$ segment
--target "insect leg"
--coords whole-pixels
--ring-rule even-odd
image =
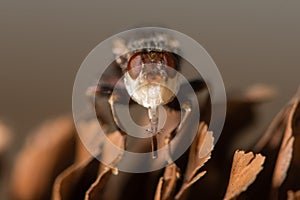
[[[185,102],[184,104],[183,102],[182,108],[184,115],[183,113],[183,117],[177,128],[176,127],[176,132],[182,131],[181,130],[183,126],[187,120],[187,119],[191,112],[191,106],[189,102]]]
[[[184,103],[183,103],[181,108],[184,114],[183,113],[183,117],[181,121],[177,127],[177,128],[173,130],[173,131],[170,135],[165,138],[165,145],[168,145],[168,152],[166,156],[166,159],[169,164],[173,162],[171,156],[172,152],[170,143],[172,139],[176,136],[176,134],[182,130],[182,128],[186,122],[191,112],[191,106],[189,102],[188,101]]]
[[[127,148],[127,136],[125,132],[122,130],[124,130],[119,119],[116,114],[116,105],[117,103],[121,103],[122,105],[121,95],[117,92],[115,92],[111,94],[108,100],[108,102],[110,106],[113,119],[119,132],[122,134],[123,138],[123,148],[125,152]],[[122,159],[123,153],[122,151],[117,157],[110,165],[112,166],[112,173],[116,175],[118,174],[118,169],[116,166],[121,159]]]
[[[124,142],[124,150],[126,150],[126,133],[122,130],[125,130],[116,114],[116,104],[120,103],[121,104],[123,103],[122,100],[121,94],[117,93],[119,92],[115,92],[111,94],[108,101],[111,109],[111,114],[112,112],[113,119],[117,127],[118,131],[120,131],[123,136]]]
[[[120,95],[116,93],[112,93],[114,94],[111,94],[108,100],[111,110],[111,111],[113,118],[114,121],[116,125],[118,130],[124,130],[122,126],[121,125],[120,121],[117,116],[116,113],[116,109],[115,104],[118,103],[119,99],[120,101]]]
[[[152,156],[153,158],[157,158],[157,139],[156,135],[158,132],[158,109],[157,107],[153,107],[148,109],[148,113],[150,120],[150,129],[149,131],[152,135],[151,142],[152,152]]]

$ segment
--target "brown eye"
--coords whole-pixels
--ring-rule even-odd
[[[127,69],[129,74],[132,79],[136,79],[140,73],[142,68],[142,64],[143,62],[141,53],[137,53],[133,55],[130,59],[128,63]]]
[[[172,79],[176,74],[176,65],[174,56],[170,53],[168,52],[164,52],[163,55],[164,64],[168,67],[167,68],[166,70],[169,77],[170,76]]]

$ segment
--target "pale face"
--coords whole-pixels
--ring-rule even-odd
[[[157,52],[153,52],[139,53],[134,54],[130,59],[128,63],[127,71],[125,73],[125,84],[127,91],[133,100],[147,108],[165,104],[171,101],[175,96],[177,92],[178,88],[177,80],[178,78],[177,73],[175,69],[176,65],[173,55],[167,52]]]

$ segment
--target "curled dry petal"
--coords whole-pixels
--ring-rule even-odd
[[[79,161],[75,163],[63,172],[58,176],[55,182],[53,193],[53,200],[72,199],[78,198],[81,199],[98,199],[101,197],[104,186],[112,172],[111,168],[107,167],[102,164],[95,158],[88,156],[86,159],[80,162]],[[82,134],[83,134],[80,139],[84,141],[85,144],[90,144],[90,150],[94,155],[99,154],[99,156],[110,164],[114,162],[115,166],[121,158],[117,153],[118,152],[113,153],[109,147],[111,142],[119,147],[124,149],[124,138],[119,131],[108,134],[107,138],[110,142],[104,142],[104,134],[99,130],[97,121],[89,121],[87,122],[83,122],[79,127]],[[87,152],[83,152],[80,160],[85,157],[86,157]],[[117,174],[117,169],[114,170]]]
[[[290,116],[294,114],[296,108],[300,101],[300,88],[299,88],[297,93],[296,94],[292,99],[276,116],[267,130],[264,134],[262,138],[258,141],[254,148],[255,151],[261,151],[264,147],[268,145],[269,146],[273,149],[277,147],[280,143],[282,136],[285,132],[287,126],[290,126],[289,121],[290,120],[292,120]]]
[[[243,151],[236,151],[234,155],[231,171],[229,182],[226,193],[224,199],[228,200],[229,199],[233,199],[235,198],[241,193],[247,189],[249,185],[253,183],[256,178],[257,174],[263,169],[262,165],[263,165],[265,158],[265,157],[260,154],[255,155],[251,152],[245,154],[245,152]]]
[[[272,183],[272,187],[275,188],[279,188],[281,184],[282,184],[286,177],[288,169],[290,165],[292,157],[293,149],[294,137],[292,136],[284,143],[282,143],[278,156],[276,164],[274,171]]]
[[[300,190],[295,192],[290,190],[287,192],[287,200],[300,200]]]
[[[191,146],[189,154],[189,160],[186,171],[185,172],[183,185],[181,187],[179,191],[175,197],[175,199],[180,199],[190,186],[192,185],[203,176],[207,172],[205,171],[199,172],[200,168],[209,160],[211,155],[211,151],[213,150],[213,140],[214,142],[213,134],[211,131],[207,131],[207,127],[204,123],[200,123],[198,127],[198,132]]]
[[[6,174],[5,173],[6,169],[4,166],[7,162],[9,158],[7,155],[8,155],[9,148],[11,147],[12,137],[12,133],[11,131],[4,123],[0,122],[0,185],[2,181],[2,175]],[[1,188],[0,190],[1,192]]]
[[[81,162],[72,165],[64,171],[56,178],[53,190],[52,200],[74,199],[79,198],[83,199],[86,191],[93,182],[96,179],[99,165],[99,162],[95,159],[91,157]]]
[[[6,151],[9,146],[10,143],[12,138],[11,131],[7,126],[2,123],[0,123],[0,156]]]
[[[274,171],[272,183],[272,187],[275,189],[280,187],[281,183],[282,184],[286,177],[288,169],[289,168],[292,157],[294,139],[296,139],[292,135],[292,121],[297,105],[296,101],[292,106],[289,115],[287,119],[287,123],[286,130],[285,130],[281,145],[278,155]]]
[[[274,95],[275,97],[277,93],[276,89],[270,86],[263,84],[254,84],[256,85],[252,85],[245,90],[243,91],[234,91],[229,93],[228,96],[229,101],[237,102],[242,103],[248,103],[253,104],[265,102],[270,100],[274,98]]]
[[[96,180],[90,187],[87,191],[85,196],[85,200],[97,200],[102,198],[102,192],[104,187],[110,176],[112,171],[110,168],[106,167],[103,166],[102,168],[101,166],[101,170]]]
[[[32,199],[40,200],[49,199],[52,190],[52,186],[57,175],[71,164],[73,163],[75,155],[75,131],[72,118],[68,116],[69,117],[63,117],[50,121],[44,123],[29,139],[17,157],[12,171],[11,186],[11,194],[13,199]]]
[[[244,97],[244,99],[250,102],[256,102],[258,103],[270,100],[270,99],[274,98],[275,95],[276,97],[277,92],[275,88],[269,86],[264,84],[257,84],[253,85],[247,89],[243,97]]]
[[[91,153],[94,154],[99,154],[99,145],[100,147],[102,141],[100,131],[103,129],[99,129],[99,122],[96,120],[92,120],[90,121],[83,121],[79,123],[78,124],[78,132],[81,134],[77,134],[76,153],[76,158],[75,162],[79,162],[85,160],[89,158]],[[89,150],[88,148],[87,150],[85,145],[89,145]],[[88,152],[92,150],[93,148],[94,152]]]
[[[179,177],[180,174],[179,169],[176,165],[177,164],[173,163],[171,164],[165,168],[164,176],[160,178],[156,191],[155,198],[153,199],[158,200],[169,200],[174,198],[174,194],[176,187],[177,181]]]

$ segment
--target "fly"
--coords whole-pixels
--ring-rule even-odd
[[[178,71],[180,68],[180,57],[176,54],[179,50],[179,45],[178,41],[163,33],[151,33],[127,41],[120,39],[115,41],[113,49],[113,52],[116,58],[116,62],[122,70],[124,77],[124,89],[119,89],[120,93],[112,92],[113,88],[109,84],[101,83],[97,87],[96,92],[100,93],[109,93],[109,102],[114,120],[117,127],[122,127],[116,115],[115,104],[120,103],[120,99],[122,99],[122,94],[125,90],[133,101],[148,109],[148,115],[150,123],[150,128],[147,130],[151,135],[152,158],[157,158],[157,136],[160,132],[158,127],[159,119],[158,107],[164,105],[171,105],[175,97],[181,86],[178,81]],[[182,119],[175,132],[178,132],[182,127],[191,111],[191,107],[188,101],[180,108],[184,114]],[[190,84],[193,88],[200,89],[203,87],[203,82],[197,80]]]

